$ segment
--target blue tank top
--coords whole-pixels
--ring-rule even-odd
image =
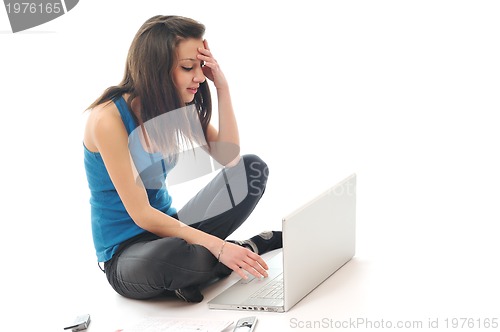
[[[100,153],[88,150],[84,144],[84,164],[90,192],[91,221],[93,241],[98,261],[104,262],[112,258],[120,243],[145,231],[136,224],[127,212],[109,176]],[[113,100],[118,109],[129,136],[129,148],[135,166],[138,171],[145,186],[151,206],[169,215],[174,215],[176,210],[172,205],[172,199],[167,190],[165,181],[168,172],[174,167],[165,165],[162,155],[158,153],[149,153],[144,150],[140,141],[134,135],[138,130],[133,131],[137,126],[123,97]]]

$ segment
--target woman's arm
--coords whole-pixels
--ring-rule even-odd
[[[238,127],[232,104],[228,82],[225,77],[217,62],[214,58],[209,48],[206,40],[204,40],[204,48],[199,48],[198,59],[205,62],[203,69],[205,76],[213,82],[216,88],[218,104],[218,115],[219,121],[217,130],[214,126],[210,124],[207,131],[208,142],[210,147],[210,153],[217,161],[223,165],[231,165],[236,164],[239,159],[240,145]]]
[[[261,257],[246,249],[224,241],[214,236],[186,225],[174,218],[152,207],[149,202],[146,191],[141,181],[136,181],[134,176],[137,172],[133,164],[128,147],[128,136],[116,106],[110,102],[104,109],[99,110],[88,133],[89,138],[93,143],[101,155],[111,179],[127,211],[136,224],[143,229],[162,237],[180,237],[189,243],[201,245],[208,249],[217,258],[223,245],[225,246],[220,256],[220,261],[243,277],[245,276],[240,267],[257,277],[267,276],[266,270],[267,266]]]

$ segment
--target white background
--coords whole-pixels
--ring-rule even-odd
[[[98,271],[90,231],[88,191],[83,165],[82,131],[85,118],[84,110],[104,89],[121,81],[127,50],[136,31],[145,20],[156,14],[177,14],[191,17],[207,25],[206,39],[231,84],[233,100],[239,122],[243,153],[258,153],[269,164],[270,176],[265,196],[245,226],[238,230],[234,237],[247,237],[262,229],[279,228],[281,217],[311,196],[354,172],[358,173],[357,265],[361,266],[350,285],[359,290],[359,296],[328,312],[331,316],[409,319],[460,317],[485,318],[500,317],[499,231],[500,137],[498,114],[500,107],[500,4],[495,1],[245,1],[81,1],[74,9],[58,19],[23,32],[12,35],[5,10],[0,8],[0,103],[2,127],[0,131],[2,211],[0,298],[4,308],[1,322],[11,330],[28,330],[26,323],[36,324],[43,331],[62,330],[63,319],[84,312],[109,311],[121,318],[121,304]],[[171,188],[175,203],[181,204],[186,188]],[[103,308],[98,304],[111,296],[113,305]],[[302,319],[320,317],[311,310]],[[285,321],[280,329],[289,327]]]

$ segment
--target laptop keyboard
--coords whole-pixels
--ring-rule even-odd
[[[274,279],[263,287],[258,290],[253,294],[249,297],[251,298],[266,299],[279,299],[283,298],[283,274],[280,274]]]

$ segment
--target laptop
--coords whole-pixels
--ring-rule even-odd
[[[267,263],[269,267],[267,278],[256,278],[249,274],[249,279],[241,279],[208,302],[208,308],[213,309],[225,309],[255,311],[286,312],[339,269],[352,259],[355,253],[356,188],[356,174],[353,174],[303,205],[282,219],[283,247],[280,252],[270,259]]]

